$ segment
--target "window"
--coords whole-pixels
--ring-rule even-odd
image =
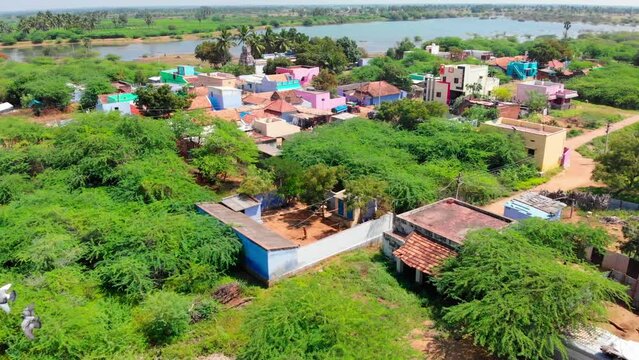
[[[445,75],[443,78],[443,82],[447,82],[447,78]]]
[[[454,81],[455,84],[458,84],[459,83],[459,79],[457,78],[455,78]]]
[[[119,111],[120,110],[119,107],[114,107],[114,108],[115,111]]]
[[[442,96],[441,92],[436,92],[436,97],[439,98]]]
[[[535,154],[535,149],[528,148],[527,150],[528,156],[534,156]]]

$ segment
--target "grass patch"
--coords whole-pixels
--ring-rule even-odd
[[[586,129],[596,129],[605,126],[607,122],[614,123],[636,114],[636,112],[625,110],[607,106],[575,101],[575,107],[567,110],[554,110],[549,113],[559,122],[563,122],[568,126],[574,126]],[[573,137],[579,135],[580,133],[573,132],[573,135],[568,137]],[[572,129],[578,131],[580,130]]]
[[[605,140],[606,136],[601,136],[594,139],[590,142],[583,145],[577,148],[577,152],[583,156],[588,158],[595,159],[600,155],[604,153],[605,149]],[[639,124],[635,124],[630,126],[629,126],[611,133],[609,141],[611,141],[616,137],[621,136],[624,134],[634,132],[639,132]]]
[[[535,187],[545,183],[549,181],[553,177],[563,171],[563,167],[558,167],[548,171],[542,174],[541,176],[532,178],[522,181],[515,183],[514,188],[515,191],[521,191],[528,190]]]

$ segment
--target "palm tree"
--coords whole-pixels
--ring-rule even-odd
[[[250,46],[253,57],[257,58],[261,58],[261,57],[265,50],[265,46],[263,37],[259,35],[254,32],[253,31],[245,41],[245,43],[249,46]]]
[[[233,47],[237,44],[236,43],[234,39],[234,37],[227,29],[223,29],[215,40],[217,44],[218,48],[223,49],[226,51],[228,51]]]
[[[291,42],[287,37],[280,35],[276,35],[274,41],[275,50],[278,52],[285,52],[291,49]]]
[[[243,25],[238,29],[238,33],[235,37],[238,42],[238,44],[242,45],[247,44],[247,39],[251,36],[253,32],[249,28],[248,26],[244,25]]]
[[[568,32],[572,25],[570,21],[565,21],[563,26],[564,30],[564,40],[567,40],[568,36]]]

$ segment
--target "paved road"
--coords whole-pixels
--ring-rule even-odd
[[[536,191],[547,190],[551,191],[564,190],[568,190],[588,186],[596,184],[590,179],[596,163],[592,160],[584,157],[575,151],[579,147],[589,142],[595,138],[604,135],[606,131],[604,127],[567,140],[565,146],[573,150],[571,157],[571,166],[557,175],[547,182],[527,191]],[[520,193],[517,193],[510,197],[501,199],[482,208],[499,214],[503,213],[505,203]],[[611,125],[611,131],[615,131],[639,122],[639,116],[633,116]]]

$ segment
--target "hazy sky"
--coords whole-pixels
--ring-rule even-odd
[[[19,1],[5,0],[0,0],[2,4],[1,11],[41,10],[67,8],[81,8],[101,6],[118,7],[149,6],[155,7],[159,6],[216,5],[280,5],[303,4],[313,5],[334,4],[365,4],[378,3],[391,4],[414,3],[451,3],[451,1],[443,0],[418,1],[414,0],[397,1],[389,0],[269,0],[155,0],[112,0],[101,2],[95,2],[84,0],[23,0]],[[639,6],[639,2],[635,0],[611,0],[605,1],[597,0],[485,0],[455,0],[454,3],[490,3],[494,4],[507,3],[557,4],[608,5],[630,5]]]

